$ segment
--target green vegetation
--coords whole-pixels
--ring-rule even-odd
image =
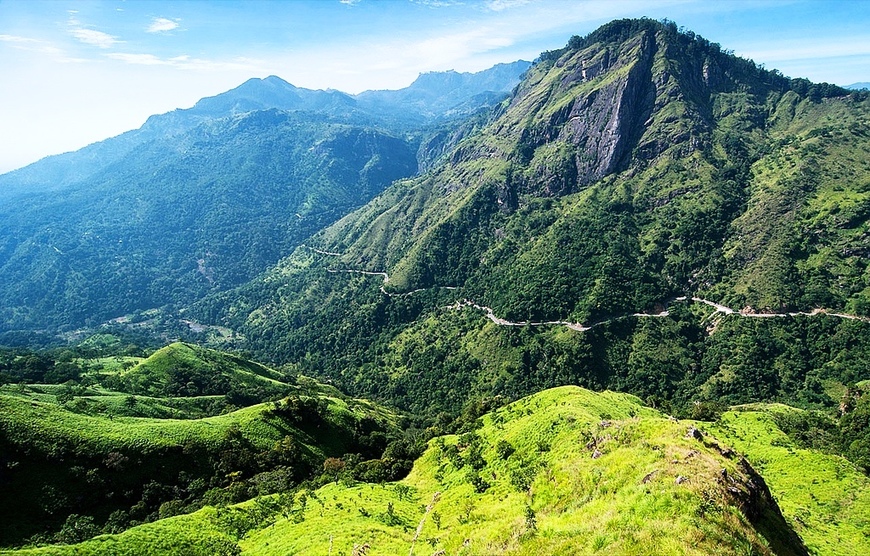
[[[870,520],[870,479],[841,457],[821,452],[787,436],[777,422],[794,421],[809,417],[805,412],[785,406],[756,405],[737,408],[722,415],[721,419],[709,427],[710,432],[744,454],[765,479],[787,520],[813,553],[847,556],[868,551],[868,524]]]
[[[349,399],[332,388],[299,376],[290,384],[277,381],[278,372],[231,355],[174,343],[129,369],[121,363],[113,375],[105,364],[76,382],[54,385],[20,383],[0,388],[0,459],[4,497],[0,509],[0,545],[25,542],[78,542],[101,532],[119,532],[130,526],[196,510],[206,504],[223,504],[242,501],[257,495],[284,491],[313,476],[327,458],[345,457],[349,462],[367,462],[374,476],[390,479],[409,466],[401,449],[406,444],[397,438],[395,414],[371,403]],[[229,386],[223,397],[188,391],[190,398],[146,396],[108,390],[106,384],[115,383],[159,391],[175,384],[181,375],[197,386],[196,377],[212,378],[205,385]],[[276,397],[274,401],[232,410],[240,399],[240,384],[247,396]],[[378,459],[387,449],[388,461]],[[224,414],[196,418],[213,412]],[[261,382],[269,387],[253,388]]]
[[[262,365],[223,353],[187,344],[175,343],[159,350],[110,382],[118,390],[132,394],[171,397],[180,397],[214,395],[224,395],[234,405],[246,405],[288,392],[287,385],[281,382],[286,377]]]
[[[272,110],[241,114],[188,129],[159,149],[132,149],[124,164],[96,180],[92,192],[119,191],[99,207],[101,218],[76,215],[85,189],[70,197],[34,194],[33,209],[70,215],[48,230],[25,211],[0,217],[22,219],[24,243],[0,245],[0,267],[10,285],[0,289],[0,341],[35,346],[49,337],[28,332],[44,321],[65,332],[70,346],[44,351],[0,349],[0,544],[39,553],[366,554],[859,554],[868,552],[870,444],[870,283],[866,242],[870,209],[870,96],[765,70],[673,24],[644,20],[616,21],[541,57],[510,97],[485,115],[437,129],[414,156],[417,135],[398,137],[340,117]],[[189,342],[191,336],[216,348],[243,348],[270,366]],[[148,167],[148,190],[117,187]],[[72,329],[122,314],[95,334]],[[146,254],[127,252],[143,236]]]
[[[138,527],[123,534],[101,537],[76,546],[54,548],[52,554],[91,554],[110,547],[120,553],[152,553],[145,543],[167,537],[175,539],[167,554],[203,551],[203,530],[229,554],[284,554],[302,551],[308,554],[348,554],[362,550],[367,554],[427,554],[439,551],[468,554],[591,553],[603,550],[616,554],[806,554],[804,547],[784,520],[759,475],[711,436],[696,431],[689,422],[678,422],[642,405],[632,396],[567,387],[549,390],[490,412],[470,432],[433,439],[406,479],[389,484],[360,484],[346,479],[293,494],[263,497],[233,507],[203,509],[193,514]]]
[[[374,196],[395,179],[413,174],[416,168],[414,147],[405,140],[358,122],[335,121],[320,115],[269,110],[209,120],[179,135],[170,134],[135,148],[118,162],[65,191],[29,195],[25,204],[10,198],[0,210],[0,227],[11,232],[0,253],[0,333],[45,327],[57,331],[95,325],[123,315],[132,315],[132,323],[149,321],[144,312],[156,308],[176,310],[208,293],[243,284],[271,265],[313,233]]]
[[[669,23],[639,20],[615,22],[544,57],[484,125],[460,139],[443,162],[421,177],[398,181],[369,203],[314,236],[308,243],[331,255],[300,248],[260,278],[242,287],[198,301],[190,310],[199,321],[223,325],[243,334],[245,347],[266,360],[291,366],[303,373],[332,380],[346,391],[434,417],[441,411],[456,413],[471,395],[516,397],[567,383],[633,392],[657,407],[688,416],[695,402],[794,401],[819,408],[837,403],[824,390],[867,378],[859,363],[867,350],[867,323],[822,316],[751,320],[698,307],[671,307],[671,316],[654,320],[627,317],[582,333],[555,327],[528,329],[498,327],[473,310],[444,309],[464,299],[492,308],[494,316],[513,321],[568,321],[586,324],[641,312],[657,312],[675,296],[696,295],[752,312],[826,309],[863,316],[865,281],[863,197],[870,170],[859,154],[869,149],[867,95],[782,77]],[[388,272],[386,286],[379,277],[334,270]]]

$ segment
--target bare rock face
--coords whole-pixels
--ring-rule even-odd
[[[505,110],[506,120],[498,131],[519,127],[519,146],[515,157],[525,169],[522,180],[515,182],[519,191],[547,196],[560,196],[574,192],[608,175],[638,167],[672,149],[682,155],[704,146],[710,127],[710,90],[727,85],[715,63],[694,61],[682,55],[662,32],[651,28],[638,33],[621,44],[598,43],[562,55],[540,79],[519,90]],[[490,154],[478,148],[476,156]]]
[[[587,95],[576,99],[558,138],[576,146],[576,177],[578,186],[583,186],[620,169],[630,156],[655,99],[655,92],[650,83],[650,65],[655,47],[654,36],[650,33],[645,33],[626,45],[629,60],[621,59],[621,67],[628,67],[627,75],[591,92]],[[586,74],[594,75],[599,69],[593,65],[594,71]],[[615,68],[610,71],[618,71],[622,68]]]
[[[505,143],[477,143],[457,152],[463,157],[491,157],[500,151],[523,171],[511,185],[519,192],[545,196],[561,196],[575,192],[608,175],[644,167],[651,161],[668,153],[678,158],[708,147],[715,120],[712,96],[735,88],[732,78],[721,69],[714,56],[691,56],[684,51],[686,46],[653,25],[618,44],[605,41],[565,52],[549,64],[536,68],[538,75],[524,83],[496,116],[493,132],[508,135],[517,134],[518,143],[515,152],[505,151]]]

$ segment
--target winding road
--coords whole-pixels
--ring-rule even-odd
[[[472,300],[463,299],[443,308],[457,310],[468,307],[484,312],[489,320],[499,326],[523,327],[562,326],[581,332],[619,320],[631,317],[644,318],[659,318],[669,316],[668,308],[674,303],[701,303],[716,309],[710,316],[718,314],[731,315],[747,318],[779,318],[805,316],[809,317],[826,316],[870,323],[870,317],[842,313],[830,312],[826,309],[817,308],[807,312],[761,313],[746,310],[738,311],[724,305],[699,297],[679,296],[663,302],[664,310],[657,313],[631,313],[587,324],[559,320],[549,321],[510,321],[496,316],[492,308],[478,304]],[[354,273],[382,277],[383,283],[379,290],[388,297],[406,297],[432,288],[421,288],[402,293],[393,293],[386,290],[389,279],[388,273],[381,271],[370,271],[354,269],[341,269],[327,268],[328,273]],[[302,246],[316,253],[331,256],[341,256],[341,254],[317,249],[303,244]],[[439,289],[458,290],[456,286],[438,286]]]

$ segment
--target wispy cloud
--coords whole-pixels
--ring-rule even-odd
[[[768,45],[745,45],[741,54],[749,56],[758,61],[775,62],[787,60],[807,60],[854,56],[870,56],[870,36],[851,36],[836,38],[826,37],[820,40],[781,41],[773,49]]]
[[[456,6],[462,4],[462,0],[410,0],[414,3],[422,5],[433,8],[443,8]]]
[[[347,5],[354,5],[358,4],[361,0],[339,0],[340,2],[341,3]]]
[[[177,29],[179,26],[178,20],[173,20],[161,17],[159,18],[154,18],[151,23],[146,29],[147,32],[152,33],[168,32]]]
[[[249,58],[239,57],[228,60],[211,60],[191,57],[187,55],[176,56],[169,58],[163,58],[147,53],[125,53],[114,52],[106,54],[108,58],[132,65],[157,66],[166,66],[184,70],[214,71],[219,70],[241,70],[256,71],[262,69],[263,65],[261,61]]]
[[[69,33],[80,42],[103,49],[107,49],[118,43],[122,42],[116,37],[107,33],[85,27],[76,17],[77,11],[73,10],[68,10],[69,16],[68,24],[70,28]]]
[[[107,49],[120,42],[117,37],[111,35],[97,30],[82,28],[75,28],[70,30],[70,34],[81,42],[104,49]]]
[[[61,54],[64,52],[59,48],[55,47],[51,43],[38,39],[13,35],[0,34],[0,42],[7,43],[13,48],[46,54]]]
[[[5,42],[15,43],[22,44],[31,44],[40,43],[40,40],[26,37],[16,36],[12,35],[0,34],[0,41]]]

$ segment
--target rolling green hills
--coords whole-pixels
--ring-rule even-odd
[[[299,376],[280,383],[278,373],[261,365],[226,354],[175,343],[160,350],[129,369],[99,370],[84,374],[81,384],[47,385],[22,383],[0,388],[0,520],[0,545],[36,541],[73,542],[101,532],[122,531],[130,526],[196,510],[206,504],[238,502],[259,494],[282,491],[310,478],[326,458],[357,454],[359,458],[376,460],[398,435],[396,414],[369,402],[349,399],[333,388]],[[132,387],[126,394],[104,388],[112,383]],[[205,417],[199,416],[216,408],[223,413]],[[174,384],[187,389],[175,393]],[[247,400],[247,407],[233,409]]]
[[[286,377],[265,366],[220,352],[182,343],[175,343],[159,350],[121,375],[116,387],[123,392],[156,396],[175,397],[225,395],[235,392],[239,396],[245,391],[254,391],[247,395],[258,400],[287,393]]]
[[[811,450],[794,451],[784,440],[772,448],[760,432],[786,438],[771,422],[767,408],[729,413],[716,425],[676,420],[644,406],[633,396],[565,387],[542,392],[488,413],[471,432],[434,438],[403,481],[384,484],[357,483],[349,477],[283,497],[267,496],[235,506],[205,508],[195,513],[137,527],[119,535],[105,536],[74,546],[19,552],[23,554],[94,554],[109,551],[119,554],[240,554],[433,554],[595,554],[856,554],[867,550],[865,498],[870,494],[870,481],[841,459]],[[804,473],[811,467],[831,469],[831,476],[814,482]],[[740,442],[749,452],[749,463],[730,447]],[[828,504],[838,504],[838,518],[824,519]],[[764,458],[751,444],[769,446]],[[773,466],[793,467],[793,473],[778,473]]]

